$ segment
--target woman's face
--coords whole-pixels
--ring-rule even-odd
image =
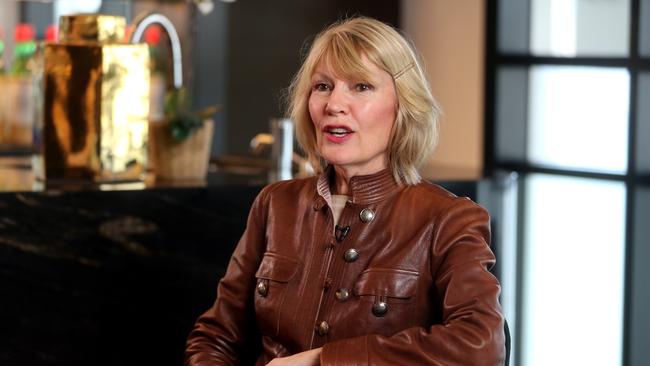
[[[352,80],[339,78],[329,67],[321,63],[317,66],[311,78],[311,92],[309,100],[309,112],[315,128],[318,149],[322,157],[331,164],[346,171],[347,176],[372,174],[387,167],[387,148],[396,116],[397,101],[393,78],[364,57],[363,62],[370,72],[369,80]]]

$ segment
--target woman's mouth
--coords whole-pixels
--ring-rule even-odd
[[[328,139],[333,142],[341,142],[347,139],[347,138],[354,132],[346,127],[338,126],[327,126],[322,130],[325,132]]]
[[[331,134],[337,137],[342,137],[350,133],[352,133],[353,132],[345,128],[337,127],[335,128],[330,128],[326,129],[326,132]]]

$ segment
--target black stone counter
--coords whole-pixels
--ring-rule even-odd
[[[84,191],[0,192],[0,366],[77,365],[181,365],[185,340],[196,318],[213,303],[218,280],[224,273],[231,253],[244,229],[248,210],[262,185],[229,185],[222,177],[211,176],[206,186],[190,188],[158,188],[129,191]],[[476,182],[444,184],[456,194],[476,198]]]
[[[212,186],[199,188],[103,192],[99,191],[0,193],[0,365],[181,365],[185,339],[197,316],[213,304],[217,280],[223,275],[230,255],[245,226],[247,212],[260,187],[234,186]]]

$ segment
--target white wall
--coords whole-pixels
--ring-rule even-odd
[[[441,105],[443,110],[440,133],[440,142],[432,157],[422,169],[422,173],[425,178],[441,179],[470,179],[480,177],[483,166],[484,74],[484,44],[485,0],[402,0],[401,23],[404,31],[412,38],[424,61],[433,93]]]

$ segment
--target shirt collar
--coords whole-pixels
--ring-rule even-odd
[[[352,177],[349,182],[349,190],[348,194],[352,203],[359,204],[372,204],[383,200],[400,190],[402,186],[398,185],[394,178],[390,169],[385,169],[374,174]],[[334,168],[330,166],[318,177],[317,188],[318,193],[331,207],[331,196],[330,183],[334,173]]]

